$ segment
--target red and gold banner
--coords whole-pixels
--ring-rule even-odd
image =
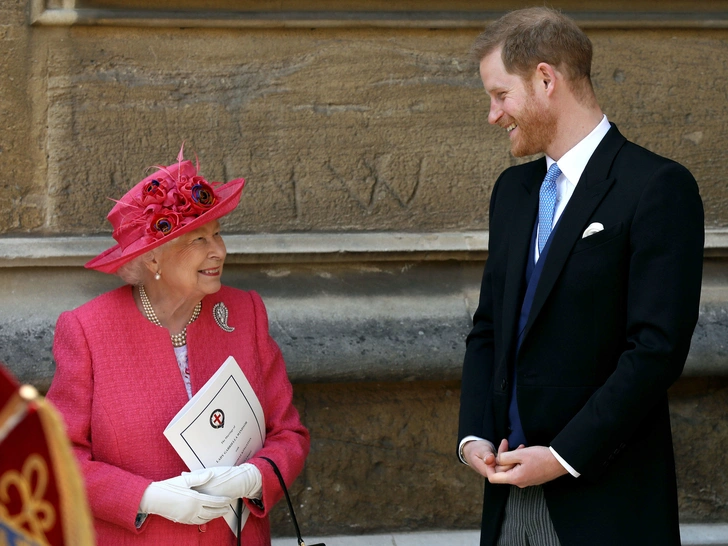
[[[90,515],[81,478],[60,418],[54,408],[30,386],[19,386],[4,368],[0,365],[0,546],[92,546],[94,542]]]

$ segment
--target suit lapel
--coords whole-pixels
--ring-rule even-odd
[[[566,262],[575,243],[579,241],[587,222],[597,207],[614,183],[614,179],[608,177],[611,166],[619,150],[626,140],[613,125],[597,148],[588,163],[559,221],[558,227],[554,233],[549,252],[546,256],[542,274],[536,289],[532,306],[523,334],[525,338],[553,288]]]
[[[526,266],[526,261],[532,256],[531,240],[532,232],[538,209],[540,184],[546,173],[546,162],[543,158],[531,164],[532,168],[524,176],[518,201],[514,208],[514,214],[508,247],[508,255],[503,298],[504,347],[515,347],[515,342],[524,286],[524,277]]]

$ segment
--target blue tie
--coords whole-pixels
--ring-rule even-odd
[[[556,203],[556,181],[562,172],[556,163],[553,163],[547,173],[541,186],[539,198],[539,214],[538,243],[539,255],[540,255],[551,233]]]

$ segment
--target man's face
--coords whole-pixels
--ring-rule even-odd
[[[511,145],[511,153],[517,157],[525,156],[545,152],[556,133],[556,115],[548,106],[542,93],[538,92],[539,81],[535,73],[533,79],[524,79],[518,75],[508,73],[503,65],[500,48],[487,55],[480,63],[480,72],[484,87],[491,100],[488,122],[507,130]]]

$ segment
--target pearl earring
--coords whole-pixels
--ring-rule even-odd
[[[158,271],[157,271],[154,277],[157,281],[161,279],[161,273]]]

